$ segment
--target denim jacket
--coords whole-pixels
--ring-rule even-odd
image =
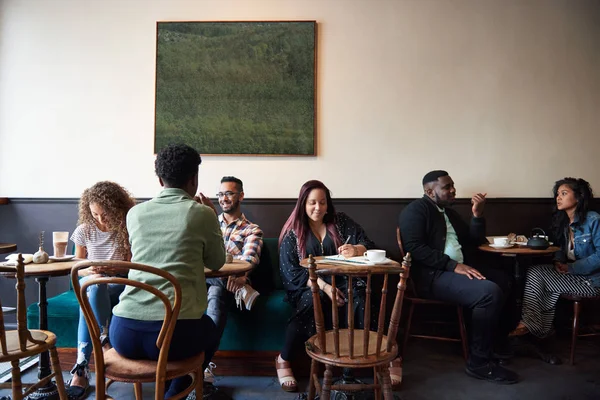
[[[596,287],[600,287],[600,214],[589,210],[584,221],[580,223],[577,218],[570,226],[574,234],[574,252],[576,261],[569,264],[569,273],[572,274],[588,276],[589,282]],[[557,252],[555,259],[562,262],[567,262],[568,232],[565,232],[565,237],[560,239],[561,251]]]

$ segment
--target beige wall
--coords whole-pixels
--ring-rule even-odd
[[[335,197],[419,197],[421,178],[429,169],[449,169],[462,197],[481,189],[493,197],[547,197],[554,180],[567,175],[586,177],[600,192],[600,2],[590,0],[209,0],[0,0],[0,197],[76,197],[96,180],[117,180],[139,197],[153,196],[159,189],[153,170],[153,138],[156,20],[316,20],[319,24],[318,83],[318,156],[309,158],[279,157],[205,157],[200,174],[200,190],[212,195],[221,176],[232,174],[245,180],[247,197],[295,197],[304,180],[321,178],[333,191]]]

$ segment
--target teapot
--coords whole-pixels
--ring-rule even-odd
[[[531,232],[532,237],[527,241],[527,247],[536,250],[544,250],[548,248],[550,244],[546,238],[547,237],[544,231],[540,228],[534,228]],[[533,232],[541,232],[541,236],[539,233],[535,233]]]

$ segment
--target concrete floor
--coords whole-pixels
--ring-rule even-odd
[[[539,360],[521,356],[514,357],[510,367],[520,374],[521,380],[518,384],[505,386],[484,382],[468,377],[464,372],[464,365],[457,345],[415,339],[411,342],[405,359],[404,372],[404,381],[397,397],[406,400],[453,400],[466,399],[473,400],[536,399],[559,400],[600,400],[600,339],[580,339],[575,367],[565,364],[557,366],[548,365]],[[283,393],[274,377],[217,377],[216,385],[236,400],[289,400],[296,399],[298,394]],[[117,400],[134,400],[133,387],[129,385],[116,383],[111,388],[110,392]],[[565,338],[552,344],[551,348],[566,362],[568,355],[569,343]],[[153,385],[144,385],[144,399],[153,399]],[[23,380],[27,382],[35,379],[37,370],[29,370]],[[304,380],[300,382],[300,388],[305,388],[308,381]],[[10,395],[9,390],[1,390],[0,395]],[[93,394],[88,398],[95,399]]]

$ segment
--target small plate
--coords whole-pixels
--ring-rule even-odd
[[[497,249],[504,249],[513,247],[513,244],[503,245],[489,244],[490,247]]]
[[[65,261],[73,259],[76,256],[74,255],[66,255],[62,257],[49,256],[49,259],[55,261]]]

